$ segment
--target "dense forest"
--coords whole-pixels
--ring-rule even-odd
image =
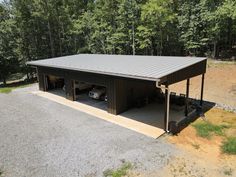
[[[5,81],[11,73],[19,72],[30,73],[25,63],[32,60],[83,53],[123,54],[134,55],[142,55],[205,56],[215,58],[234,58],[236,55],[236,0],[131,0],[2,0],[0,3],[0,80]]]

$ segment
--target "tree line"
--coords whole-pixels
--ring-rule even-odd
[[[24,64],[28,61],[61,56],[83,53],[122,54],[133,55],[144,55],[201,56],[206,56],[214,58],[231,58],[236,56],[236,0],[126,0],[3,0],[0,4],[0,78],[5,82],[9,75],[15,72],[31,73],[31,70]]]

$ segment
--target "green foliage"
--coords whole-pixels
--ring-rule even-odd
[[[193,127],[196,129],[197,133],[198,136],[206,138],[210,138],[212,135],[216,135],[223,136],[224,134],[223,130],[226,128],[230,127],[229,126],[223,125],[215,125],[211,123],[207,122],[201,122],[193,124]]]
[[[23,85],[8,87],[3,87],[1,88],[0,86],[0,93],[2,93],[6,94],[10,93],[14,90],[20,88],[24,88],[29,86],[29,84],[25,84],[27,85]]]
[[[230,168],[225,170],[224,169],[224,174],[228,176],[231,176],[233,174],[233,170]]]
[[[227,138],[225,141],[224,140],[222,145],[221,148],[224,153],[236,155],[236,137],[231,137]]]
[[[6,80],[12,74],[19,72],[31,74],[32,70],[26,67],[26,62],[28,61],[80,53],[128,54],[149,55],[193,55],[200,56],[225,57],[229,58],[235,56],[236,36],[236,0],[198,0],[194,1],[184,0],[98,0],[88,0],[84,1],[72,0],[10,0],[10,1],[0,1],[0,80]]]
[[[17,41],[16,39],[17,35],[17,31],[14,19],[11,17],[12,13],[11,10],[7,9],[6,5],[0,4],[0,53],[0,79],[3,79],[4,82],[10,74],[15,73],[17,69],[18,64],[16,46],[17,48]]]
[[[107,170],[103,172],[104,177],[121,177],[126,175],[128,171],[128,170],[132,168],[132,165],[129,163],[123,163],[121,167],[115,170]]]
[[[140,38],[139,42],[141,50],[142,49],[153,46],[155,46],[155,47],[152,52],[152,54],[161,55],[163,54],[163,43],[167,41],[164,40],[167,39],[167,35],[166,30],[167,29],[169,24],[173,22],[175,18],[176,17],[172,7],[173,1],[171,0],[150,0],[140,8],[142,9],[141,13],[141,18],[142,24],[138,28]]]

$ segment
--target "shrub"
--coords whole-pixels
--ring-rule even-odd
[[[224,153],[236,155],[236,137],[231,137],[227,138],[225,141],[224,140],[222,145],[221,148]]]

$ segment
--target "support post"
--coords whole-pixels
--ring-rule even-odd
[[[170,94],[167,83],[165,86],[165,114],[164,121],[164,125],[166,132],[169,132],[169,108],[170,98]]]
[[[186,92],[185,105],[185,116],[188,116],[188,105],[189,93],[189,89],[190,79],[187,79],[186,88]]]
[[[205,74],[202,74],[201,88],[201,92],[200,105],[201,107],[203,104],[203,98],[204,86],[204,82]]]
[[[47,91],[47,80],[45,79],[47,79],[45,75],[46,74],[44,74],[41,72],[40,71],[37,66],[37,74],[39,85],[39,90],[43,91]]]
[[[72,80],[68,77],[67,76],[64,78],[65,86],[66,98],[72,101],[75,101],[74,88],[74,80]]]

